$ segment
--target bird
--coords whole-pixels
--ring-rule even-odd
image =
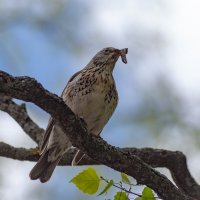
[[[127,63],[126,56],[128,52],[128,47],[120,50],[112,47],[107,47],[98,52],[83,69],[75,73],[69,80],[61,95],[62,99],[71,110],[80,118],[84,120],[89,134],[93,134],[99,136],[105,126],[115,110],[118,103],[118,95],[114,78],[113,77],[113,70],[118,59],[120,56],[124,63]],[[40,151],[40,157],[36,164],[31,171],[29,175],[32,180],[39,179],[43,183],[47,182],[50,179],[55,168],[63,156],[72,146],[70,141],[57,122],[51,117],[50,118],[43,139]],[[77,165],[85,154],[78,149],[72,161],[72,165]]]

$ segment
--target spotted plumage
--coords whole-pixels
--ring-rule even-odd
[[[116,88],[114,79],[112,73],[115,65],[120,55],[122,58],[126,55],[122,54],[125,50],[120,50],[110,47],[102,50],[95,55],[85,68],[78,72],[73,75],[69,81],[63,92],[61,96],[66,104],[70,107],[72,111],[86,122],[87,127],[89,134],[99,135],[113,113],[117,105],[118,101],[118,96]],[[56,166],[64,154],[72,145],[66,135],[59,126],[57,122],[54,121],[54,119],[50,118],[49,123],[46,130],[41,149],[42,154],[39,160],[35,166],[30,173],[31,179],[37,179],[39,178],[41,182],[45,182],[49,180]],[[77,164],[80,161],[84,154],[80,151],[78,151],[74,158],[72,162],[73,165]]]

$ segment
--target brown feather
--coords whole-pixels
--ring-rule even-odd
[[[50,117],[48,125],[45,131],[42,143],[41,148],[40,147],[41,151],[40,154],[44,154],[43,153],[45,150],[48,143],[49,138],[51,134],[52,129],[55,123],[54,119],[51,117]]]
[[[46,148],[49,138],[51,134],[52,129],[55,123],[55,120],[51,117],[50,117],[47,127],[45,131],[43,139],[40,150],[41,151],[40,154],[42,154]],[[69,80],[65,88],[66,88],[71,81],[82,71],[79,71],[75,73]],[[64,89],[61,95],[62,98],[63,96],[63,92],[64,94],[65,89]]]

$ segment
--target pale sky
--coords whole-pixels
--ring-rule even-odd
[[[185,96],[198,97],[200,96],[200,28],[200,1],[196,0],[187,1],[189,0],[162,1],[166,6],[166,14],[161,12],[158,5],[155,3],[155,8],[153,11],[146,8],[138,9],[137,1],[128,0],[125,5],[118,1],[115,4],[113,12],[110,12],[114,2],[112,1],[106,3],[106,5],[99,1],[96,1],[95,6],[97,9],[94,10],[95,14],[93,20],[99,30],[104,30],[104,33],[112,35],[115,31],[115,37],[123,37],[123,30],[131,29],[131,24],[135,23],[145,27],[148,30],[155,29],[163,32],[168,42],[167,57],[169,64],[170,75],[176,85]],[[128,41],[124,38],[120,39],[128,45]],[[159,2],[157,1],[152,1],[149,3],[155,2]]]
[[[175,87],[187,98],[192,101],[195,100],[195,103],[200,97],[200,16],[200,1],[196,0],[166,0],[161,1],[167,6],[164,15],[160,10],[156,3],[160,1],[152,1],[150,3],[154,2],[155,6],[153,12],[147,9],[148,7],[138,9],[137,1],[130,0],[122,1],[110,0],[112,1],[90,1],[90,6],[94,8],[94,15],[91,21],[91,27],[101,30],[102,34],[108,35],[112,36],[112,32],[115,32],[114,38],[120,38],[119,46],[128,47],[128,41],[123,36],[123,30],[130,29],[133,22],[146,27],[147,30],[155,29],[163,32],[166,36],[168,43],[166,54],[168,61],[168,70]],[[13,170],[6,180],[6,183],[4,192],[5,200],[21,200],[20,198],[25,192],[29,186],[28,174],[29,168],[33,165],[29,164],[23,168],[17,167],[17,171]],[[0,120],[1,134],[1,140],[13,144],[23,146],[24,136],[17,124],[6,115],[1,113],[0,115],[4,120]],[[193,172],[199,176],[199,155],[197,156],[193,154],[194,150],[193,149],[190,158],[191,163],[190,167]],[[9,172],[13,168],[9,167],[2,170],[9,174]],[[7,186],[10,188],[18,188],[14,191],[6,190]],[[186,142],[184,137],[179,144],[175,144],[181,146],[183,142]],[[26,176],[25,178],[24,170],[26,170]],[[113,12],[109,12],[111,8]],[[8,133],[7,127],[9,127],[9,131]],[[13,177],[15,177],[15,181],[13,181]],[[16,166],[21,164],[17,163]],[[181,138],[180,136],[177,141]]]
[[[173,1],[176,9],[174,9],[174,15],[171,20],[172,24],[171,29],[172,47],[171,56],[171,66],[174,73],[174,79],[179,86],[185,93],[191,97],[196,97],[194,98],[200,97],[200,23],[199,18],[200,20],[200,14],[199,10],[200,6],[200,1],[194,0],[188,2],[187,0],[182,1]]]

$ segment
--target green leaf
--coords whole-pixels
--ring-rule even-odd
[[[80,190],[83,192],[91,195],[96,193],[99,187],[100,182],[100,178],[97,175],[96,171],[92,168],[89,168],[81,172],[70,181],[71,182],[75,184],[79,189]]]
[[[131,183],[128,177],[125,173],[121,172],[122,183],[123,182],[127,184],[131,184]]]
[[[146,187],[143,189],[142,196],[142,200],[155,200],[155,199],[152,189],[148,188],[150,187]]]
[[[134,199],[136,200],[143,200],[142,197],[138,197],[136,198]]]
[[[109,182],[103,190],[98,196],[99,196],[107,192],[114,183],[113,179],[112,181],[111,179]]]
[[[114,200],[129,200],[129,198],[127,196],[126,192],[117,192],[115,196],[114,195]]]

